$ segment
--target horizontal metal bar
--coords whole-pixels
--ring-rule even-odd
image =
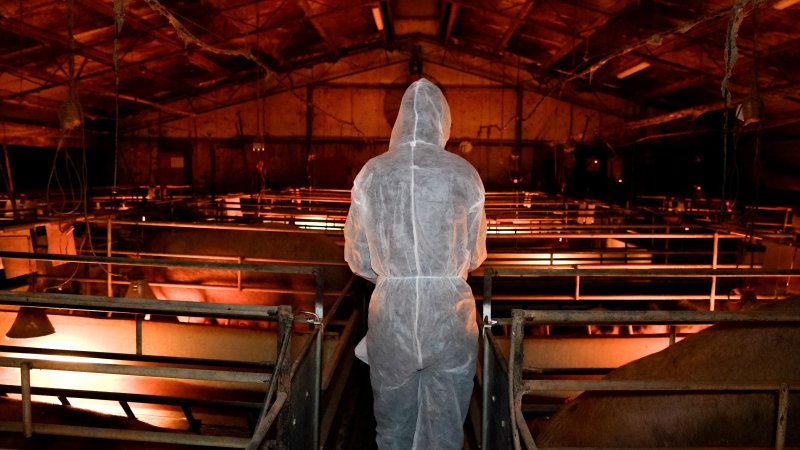
[[[306,230],[298,228],[266,228],[262,226],[227,225],[223,224],[207,224],[193,223],[171,222],[161,222],[122,220],[112,220],[112,225],[124,225],[146,227],[182,228],[197,229],[213,229],[222,230],[245,231],[267,232],[280,233],[303,234],[320,234],[320,231]],[[89,218],[90,221],[102,224],[107,224],[107,218]]]
[[[315,267],[292,265],[271,264],[237,263],[155,259],[96,256],[67,255],[0,251],[0,258],[23,259],[42,261],[59,261],[83,263],[95,263],[134,266],[163,267],[174,267],[204,269],[213,269],[290,274],[313,274]]]
[[[546,268],[527,268],[483,267],[483,271],[489,268],[495,271],[495,276],[502,277],[506,276],[567,277],[581,276],[592,277],[707,277],[715,276],[720,277],[795,277],[800,276],[800,269],[752,269],[746,268],[734,269],[655,269],[650,267],[638,268],[634,265],[624,269],[607,269],[600,265],[595,268],[589,265],[576,268],[564,265],[565,266],[553,266]]]
[[[175,432],[166,432],[101,428],[50,424],[33,424],[33,434],[68,436],[85,438],[87,437],[103,439],[138,441],[143,442],[178,444],[242,449],[248,445],[250,439],[233,437],[201,435]],[[13,432],[22,432],[21,423],[9,422],[0,422],[0,431]]]
[[[125,312],[129,313],[177,315],[199,317],[237,318],[241,319],[277,321],[278,306],[270,306],[165,300],[126,298],[46,293],[39,293],[4,291],[0,291],[0,304],[95,311]]]
[[[695,271],[699,269],[710,269],[715,268],[710,264],[681,265],[663,264],[646,264],[631,263],[627,264],[602,264],[602,266],[595,264],[578,264],[572,267],[579,269],[591,269],[593,268],[629,270],[634,272],[649,269],[655,269],[659,270],[672,269],[692,270]],[[743,270],[742,264],[717,264],[715,269]],[[748,265],[748,269],[753,270],[759,270],[763,269],[761,265]]]
[[[309,290],[278,288],[240,287],[233,285],[183,283],[161,282],[148,282],[148,286],[155,287],[182,288],[188,289],[209,290],[223,290],[239,292],[273,293],[278,294],[305,295],[316,295],[316,290]],[[39,275],[37,278],[47,280],[68,280],[78,282],[100,284],[106,284],[109,282],[105,279],[99,279],[91,278]],[[116,280],[112,280],[111,283],[117,285],[129,285],[131,281]],[[329,291],[322,294],[329,297],[338,296],[340,293],[336,291]]]
[[[222,261],[239,261],[240,256],[226,256],[193,254],[172,253],[154,252],[141,252],[114,250],[112,254],[117,255],[143,257],[183,258],[190,260],[202,259]],[[245,257],[241,257],[242,261],[257,263],[271,263],[287,264],[309,266],[347,266],[347,263],[343,261],[338,262],[305,260],[289,260],[273,258]]]
[[[512,239],[520,236],[547,239],[567,238],[572,239],[681,239],[714,239],[714,234],[703,233],[701,234],[678,234],[656,233],[638,233],[634,234],[622,233],[597,233],[591,232],[587,233],[571,232],[567,233],[549,232],[537,232],[538,227],[531,227],[520,232],[516,230],[489,226],[487,230],[505,232],[505,234],[492,234],[491,238],[505,238]],[[719,234],[718,239],[742,239],[742,237],[729,234]]]
[[[800,313],[777,311],[566,311],[524,310],[525,322],[529,324],[679,324],[706,324],[724,322],[746,322],[795,323],[800,322]]]
[[[665,391],[755,391],[759,392],[766,391],[778,392],[782,384],[778,382],[742,382],[720,381],[683,381],[661,380],[525,380],[523,384],[524,391],[528,393],[536,391]],[[800,390],[800,380],[794,380],[787,383],[790,390]]]
[[[50,355],[113,360],[170,364],[209,366],[219,365],[228,368],[237,368],[261,370],[273,370],[275,361],[255,362],[214,359],[207,359],[152,355],[144,355],[123,353],[74,350],[0,345],[0,352],[7,353],[16,353]]]
[[[131,403],[138,403],[158,405],[211,407],[218,408],[258,410],[262,407],[262,402],[252,402],[206,398],[202,399],[194,398],[132,393],[124,392],[115,392],[80,390],[39,387],[31,387],[31,394],[36,395],[71,398],[94,399],[94,400],[121,401]],[[21,387],[12,385],[0,385],[0,389],[7,393],[20,393]]]
[[[589,295],[581,294],[578,300],[572,295],[498,295],[492,294],[491,301],[534,301],[569,301],[573,302],[590,301],[629,301],[648,302],[681,301],[709,301],[710,294],[662,295],[627,295],[623,294],[615,295]],[[766,295],[758,294],[758,300],[778,300],[786,298],[792,294],[782,295]],[[718,300],[727,296],[727,293],[723,294],[717,293]],[[484,296],[477,295],[474,299],[482,301]],[[738,299],[738,296],[734,296],[730,299]]]
[[[267,383],[271,378],[271,374],[256,372],[226,371],[220,370],[193,369],[176,367],[135,366],[116,364],[85,363],[11,358],[5,357],[0,360],[0,367],[20,367],[26,363],[30,364],[32,369],[95,373],[121,375],[181,379],[251,383]]]
[[[502,267],[506,269],[513,269],[517,268],[524,269],[529,267],[544,270],[551,268],[556,269],[564,267],[571,269],[592,269],[596,270],[615,269],[635,271],[640,272],[648,268],[657,269],[666,269],[670,268],[692,270],[713,268],[711,264],[684,265],[649,264],[651,258],[638,256],[625,258],[626,262],[621,263],[624,258],[590,258],[582,257],[546,258],[506,260],[487,260],[487,266],[494,268]],[[742,265],[734,264],[718,264],[716,269],[729,269],[736,270]],[[762,269],[761,264],[749,266],[750,269],[755,270]],[[616,264],[609,264],[612,260]],[[483,270],[477,269],[476,273]]]
[[[557,258],[555,259],[574,258],[568,255],[577,255],[584,259],[620,259],[624,257],[639,258],[657,255],[680,256],[694,255],[709,256],[709,251],[682,251],[652,250],[640,247],[591,249],[560,249],[527,247],[523,250],[512,251],[505,250],[488,253],[487,260],[498,260],[542,259]],[[718,252],[718,254],[738,255],[738,251]],[[673,266],[680,267],[684,265],[663,264],[663,266],[671,267]],[[694,265],[685,265],[689,267]]]

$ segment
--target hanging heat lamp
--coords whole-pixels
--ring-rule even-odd
[[[6,334],[6,338],[19,339],[32,338],[46,336],[55,333],[55,329],[49,319],[44,308],[21,306],[12,325]]]

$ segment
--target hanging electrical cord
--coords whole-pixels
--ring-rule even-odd
[[[113,63],[115,82],[114,100],[115,105],[113,171],[112,180],[112,195],[116,195],[118,190],[119,150],[119,101],[120,97],[119,56],[119,36],[123,28],[125,11],[124,10],[125,5],[124,0],[114,0],[113,7],[114,23]],[[83,237],[77,250],[79,254],[87,245],[89,254],[96,255],[92,238],[92,223],[89,219],[88,202],[88,182],[85,149],[85,134],[84,136],[84,150],[83,165],[84,181],[82,185],[87,187],[84,192],[83,214],[85,229]],[[124,277],[124,275],[111,272],[102,264],[96,264],[102,271],[113,277]],[[73,275],[60,285],[54,287],[60,287],[68,283],[77,271]]]
[[[725,71],[721,84],[721,91],[724,102],[723,141],[722,155],[723,159],[722,165],[721,196],[721,218],[724,218],[727,208],[726,202],[727,174],[729,138],[729,129],[731,98],[729,83],[735,63],[738,58],[738,49],[736,43],[739,28],[744,18],[743,8],[750,0],[736,0],[732,6],[728,24],[724,51]]]
[[[721,92],[724,102],[723,147],[723,155],[721,190],[721,199],[722,217],[729,208],[726,197],[729,147],[731,95],[729,84],[733,69],[739,56],[737,44],[738,32],[745,17],[751,13],[764,6],[764,0],[735,0],[730,9],[730,16],[727,29],[724,53],[725,71],[721,84]],[[747,8],[751,1],[755,5],[751,8]]]
[[[279,79],[271,69],[246,46],[241,49],[225,49],[213,46],[206,43],[191,33],[175,15],[157,0],[144,0],[153,10],[165,18],[172,26],[178,36],[187,46],[192,44],[196,45],[201,49],[213,53],[228,56],[234,56],[243,57],[247,59],[263,70],[266,76],[271,76],[271,80],[284,89],[291,95],[304,103],[306,102],[305,97],[297,93],[291,83],[286,83]],[[312,103],[311,107],[325,116],[343,125],[349,126],[360,136],[365,140],[367,140],[366,134],[359,128],[353,120],[347,121]]]
[[[75,82],[75,51],[74,28],[74,0],[67,0],[67,42],[68,88],[67,99],[59,105],[58,114],[60,126],[59,133],[59,140],[54,155],[45,193],[48,211],[58,215],[72,214],[79,210],[85,199],[85,178],[75,165],[69,153],[69,141],[73,130],[79,128],[83,132],[83,120],[81,108],[77,96]],[[59,209],[53,208],[49,195],[54,180],[61,196],[61,203]],[[67,186],[71,192],[68,196],[58,172],[58,160],[63,153],[64,172],[67,177]],[[81,138],[81,146],[85,160],[85,139]],[[72,188],[77,182],[79,192],[76,196]],[[74,201],[75,205],[71,207],[67,206],[70,200]],[[75,181],[71,180],[74,174]]]
[[[753,55],[751,88],[750,99],[749,99],[751,111],[757,114],[754,133],[753,152],[753,178],[752,182],[754,187],[752,213],[748,225],[748,235],[750,238],[750,245],[754,246],[754,241],[755,229],[760,202],[761,165],[760,156],[761,115],[763,111],[761,107],[761,100],[758,93],[758,59],[759,37],[759,12],[757,9],[753,15]],[[755,257],[754,252],[751,248],[750,254],[752,267]]]
[[[114,147],[114,154],[113,156],[114,162],[112,188],[112,194],[116,196],[117,190],[118,164],[119,138],[119,96],[120,92],[119,59],[119,36],[122,30],[124,19],[124,0],[114,0],[114,34],[113,57],[113,61],[115,84],[114,98],[115,102]]]

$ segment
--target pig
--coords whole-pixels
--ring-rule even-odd
[[[537,447],[693,447],[704,446],[769,447],[775,445],[778,396],[776,392],[688,392],[636,393],[587,391],[568,403],[546,422],[531,424]],[[637,360],[611,371],[605,378],[609,380],[660,380],[781,383],[797,381],[800,374],[800,326],[788,323],[751,324],[726,323],[714,326],[693,335],[662,351]],[[800,446],[800,394],[793,390],[790,395],[786,440],[786,446]],[[759,309],[800,313],[800,298],[765,303]]]
[[[324,289],[328,292],[341,291],[352,275],[343,261],[343,249],[329,236],[313,233],[277,232],[177,228],[148,230],[144,239],[136,245],[140,252],[258,258],[306,261],[324,264]],[[154,295],[160,299],[262,305],[291,305],[295,313],[302,311],[314,311],[314,294],[301,294],[297,291],[314,292],[315,281],[314,276],[252,272],[242,272],[242,290],[230,289],[198,289],[186,287],[158,286],[159,282],[166,283],[237,286],[237,272],[228,270],[175,268],[143,268],[140,277],[151,284]],[[245,322],[224,320],[217,323],[243,325],[253,325]],[[258,292],[247,288],[275,288],[276,292]],[[325,296],[326,307],[330,307],[335,297]],[[243,261],[250,264],[259,264],[253,261]],[[279,262],[264,262],[264,264],[276,264]]]

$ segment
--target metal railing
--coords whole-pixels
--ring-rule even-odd
[[[545,269],[487,267],[483,269],[483,301],[482,306],[483,332],[481,378],[482,399],[481,448],[520,448],[520,434],[526,443],[533,443],[520,429],[525,423],[521,415],[521,397],[534,390],[551,389],[557,390],[567,385],[558,385],[564,380],[539,380],[531,384],[522,383],[522,324],[619,324],[659,324],[692,323],[707,324],[725,321],[785,321],[800,322],[800,315],[751,312],[713,311],[713,302],[709,311],[583,311],[513,310],[513,319],[493,319],[492,301],[495,297],[493,282],[494,277],[571,277],[575,279],[576,288],[574,300],[584,299],[580,294],[581,277],[646,277],[672,279],[676,277],[701,278],[800,277],[800,269],[723,269],[605,268],[599,266],[595,268],[554,267]],[[494,326],[512,327],[512,335],[508,359],[504,357],[492,330]],[[687,387],[686,383],[671,385],[667,384],[650,386],[661,390]],[[629,297],[622,295],[617,297],[608,296],[603,299],[624,299]],[[628,387],[633,390],[643,387],[632,384]],[[714,300],[713,292],[704,299]],[[640,296],[632,299],[645,299],[653,296]],[[735,390],[747,387],[730,385]],[[660,302],[671,297],[654,298]],[[789,389],[800,388],[790,384]]]
[[[693,268],[645,266],[630,265],[626,267],[597,265],[586,265],[577,267],[555,266],[547,268],[491,267],[483,268],[484,286],[489,286],[490,297],[485,294],[481,299],[483,303],[483,317],[490,316],[492,299],[519,301],[553,300],[592,301],[662,301],[685,300],[708,301],[710,311],[715,309],[717,298],[722,297],[717,291],[717,279],[795,278],[800,276],[800,269],[776,269],[726,268]],[[634,278],[638,279],[667,280],[672,284],[682,281],[705,279],[710,281],[709,293],[695,294],[672,294],[660,295],[643,293],[633,294],[629,292],[614,294],[595,294],[587,295],[581,291],[587,279],[602,279],[605,278]],[[494,277],[512,277],[533,279],[542,278],[574,278],[573,291],[566,295],[492,295]],[[776,295],[769,298],[785,298]]]
[[[0,366],[18,368],[20,379],[19,385],[22,404],[22,418],[20,422],[2,422],[0,428],[4,431],[20,431],[28,438],[36,434],[49,434],[65,436],[90,436],[99,438],[237,448],[258,448],[269,428],[291,401],[292,383],[289,370],[291,363],[288,352],[294,318],[288,306],[266,306],[200,303],[166,300],[154,301],[142,299],[0,291],[0,303],[27,307],[56,308],[91,312],[108,311],[132,313],[140,317],[146,314],[168,314],[204,317],[223,317],[278,322],[277,359],[271,364],[262,365],[261,369],[233,369],[224,360],[215,361],[218,368],[186,367],[190,360],[185,358],[162,358],[156,366],[113,363],[53,361],[30,358],[3,357],[0,361]],[[78,392],[48,391],[46,387],[32,387],[30,375],[32,370],[49,370],[144,377],[148,379],[173,379],[244,383],[263,387],[266,394],[252,438],[189,434],[160,431],[144,431],[35,423],[31,410],[31,398],[33,394],[69,395],[80,396]],[[96,397],[116,400],[126,403],[131,400],[162,403],[159,396],[133,395],[126,393],[107,393]],[[82,356],[105,360],[119,356],[105,353],[82,352]],[[280,441],[289,439],[291,433],[278,430],[279,448],[290,448],[285,445],[281,447]],[[181,404],[180,400],[166,399],[167,404]],[[95,393],[86,391],[82,394],[91,398]],[[141,339],[141,327],[137,331],[137,342]],[[204,360],[202,366],[210,365],[213,361]],[[141,345],[137,345],[137,354],[141,354]],[[200,405],[205,403],[201,400],[192,403]]]
[[[773,392],[778,394],[775,436],[776,449],[784,449],[787,427],[786,418],[789,406],[789,391],[800,391],[800,380],[790,379],[774,382],[683,381],[663,380],[523,380],[523,347],[524,325],[547,324],[575,324],[598,323],[633,324],[703,324],[729,322],[746,323],[800,323],[800,314],[780,311],[750,311],[728,312],[692,311],[533,311],[513,310],[511,322],[511,342],[508,363],[508,397],[511,405],[508,422],[513,424],[512,437],[515,449],[520,449],[523,442],[528,450],[537,448],[522,412],[522,398],[534,392],[551,391],[619,391],[634,392],[657,391],[683,392],[696,391],[733,392]]]
[[[200,436],[194,438],[170,434],[132,434],[124,430],[92,432],[92,436],[114,439],[128,439],[216,446],[235,448],[257,448],[256,439],[262,440],[274,420],[278,420],[278,448],[317,448],[319,443],[319,425],[322,340],[324,324],[324,272],[321,267],[304,265],[237,263],[205,261],[46,254],[13,252],[0,252],[2,258],[25,259],[41,261],[62,261],[89,264],[119,265],[149,267],[171,267],[262,272],[311,276],[315,279],[314,310],[307,312],[307,318],[299,319],[311,326],[312,331],[296,359],[291,362],[286,353],[289,337],[279,339],[283,359],[275,364],[278,383],[281,387],[269,409],[264,406],[252,439]],[[280,307],[162,300],[156,301],[139,299],[47,293],[21,293],[0,291],[0,302],[9,305],[77,310],[131,313],[136,316],[136,356],[142,355],[142,318],[147,314],[190,316],[255,320],[278,320],[264,313],[276,314]],[[153,377],[192,378],[225,381],[268,382],[274,378],[240,372],[235,377],[228,369],[219,373],[197,371],[191,368],[180,371],[106,364],[98,366],[49,362],[27,359],[13,360],[8,358],[5,362],[21,369],[20,389],[23,394],[23,404],[30,411],[29,378],[24,375],[34,368],[127,374]],[[72,435],[81,431],[59,425],[25,425],[21,428],[13,423],[0,426],[4,430],[22,430],[28,437],[32,433]],[[338,293],[337,305],[347,292]],[[292,321],[291,308],[285,306]]]

